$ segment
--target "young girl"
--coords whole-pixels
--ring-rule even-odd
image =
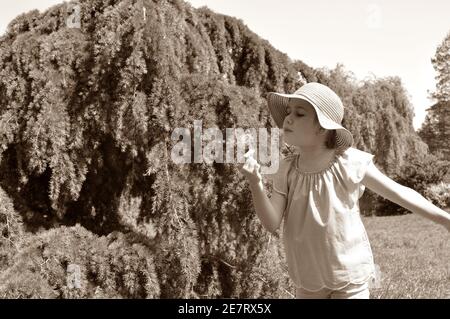
[[[283,240],[290,277],[296,287],[296,298],[369,298],[368,282],[375,274],[372,252],[365,229],[361,220],[358,201],[366,187],[378,194],[407,209],[442,225],[450,232],[450,214],[435,206],[414,190],[397,183],[379,171],[373,162],[374,155],[352,147],[353,141],[352,134],[341,125],[344,113],[344,107],[339,97],[327,86],[317,83],[309,83],[304,85],[293,94],[269,93],[268,104],[271,115],[278,127],[283,129],[285,143],[296,146],[299,152],[281,159],[277,173],[272,176],[273,190],[270,200],[265,194],[258,163],[248,159],[246,165],[239,165],[239,169],[248,180],[250,187],[256,212],[264,227],[270,232],[276,232],[284,217]]]

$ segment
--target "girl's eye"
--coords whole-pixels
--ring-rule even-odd
[[[286,113],[289,114],[291,113],[291,111],[289,107],[286,109]],[[302,117],[303,116],[305,115],[297,113],[294,115]]]

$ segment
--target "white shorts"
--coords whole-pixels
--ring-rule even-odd
[[[350,284],[345,287],[341,289],[335,290],[324,288],[318,291],[309,291],[305,289],[301,288],[296,288],[296,298],[299,299],[369,299],[370,297],[369,286],[367,282],[362,284]]]

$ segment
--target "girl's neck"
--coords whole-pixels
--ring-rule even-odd
[[[326,148],[324,144],[319,146],[308,146],[298,147],[301,157],[305,162],[312,163],[316,162],[317,160],[321,158],[325,155],[330,153],[331,150]]]
[[[302,170],[310,170],[314,171],[328,165],[335,155],[335,149],[328,149],[324,146],[319,147],[315,146],[313,147],[299,147],[299,154],[300,152],[298,167],[302,167]]]

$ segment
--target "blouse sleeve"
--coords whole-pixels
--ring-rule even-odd
[[[349,158],[350,170],[348,171],[349,177],[353,183],[360,183],[364,177],[367,170],[371,162],[373,161],[374,155],[357,149],[353,148],[351,154]]]
[[[273,183],[272,185],[273,191],[278,193],[286,197],[287,199],[288,193],[288,173],[290,164],[295,156],[296,155],[290,155],[286,157],[281,159],[279,163],[279,167],[277,173],[273,174],[271,177]]]
[[[374,155],[364,151],[359,150],[355,148],[350,148],[345,152],[345,156],[343,156],[343,164],[349,189],[353,189],[358,188],[359,192],[359,197],[361,197],[364,192],[365,188],[364,184],[360,184],[364,177],[366,173],[368,168],[373,161]]]

